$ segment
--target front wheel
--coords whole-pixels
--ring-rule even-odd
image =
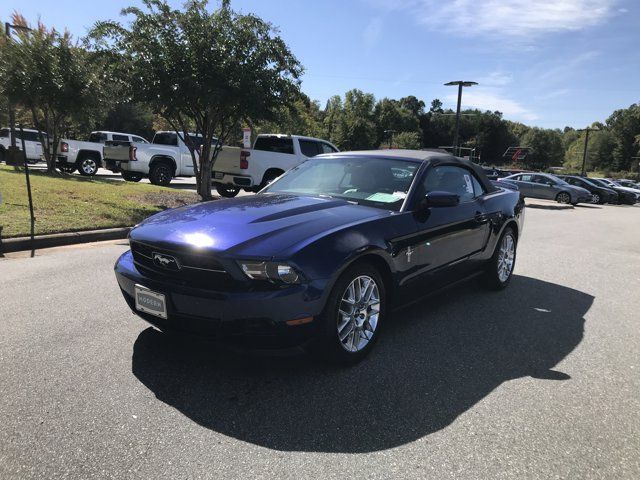
[[[484,285],[489,288],[495,290],[500,290],[506,288],[511,279],[516,259],[516,252],[517,242],[514,230],[508,226],[500,238],[494,254],[488,264],[484,276]]]
[[[216,184],[216,189],[217,193],[226,198],[232,198],[238,195],[240,189],[231,185]]]
[[[557,194],[556,199],[557,202],[563,204],[570,204],[571,202],[571,197],[569,193],[565,192],[561,192]]]
[[[329,297],[323,313],[319,318],[320,324],[316,347],[321,355],[330,361],[343,364],[355,364],[364,358],[372,348],[378,338],[381,326],[386,316],[386,292],[383,280],[378,270],[369,264],[363,263],[348,268],[339,278],[333,288]]]
[[[134,182],[139,182],[143,178],[142,174],[133,172],[126,171],[122,171],[121,174],[123,178],[125,181]]]
[[[591,203],[595,204],[599,204],[603,203],[600,194],[596,193],[593,193]]]

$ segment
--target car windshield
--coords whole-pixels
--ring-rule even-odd
[[[419,165],[418,163],[408,161],[361,157],[357,158],[341,157],[335,158],[327,157],[308,160],[290,171],[265,189],[265,193],[284,193],[325,197],[340,198],[360,204],[389,210],[398,211],[407,195]]]

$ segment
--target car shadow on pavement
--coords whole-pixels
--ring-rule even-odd
[[[331,367],[306,355],[258,357],[216,350],[209,344],[178,340],[149,328],[140,333],[133,348],[132,369],[135,376],[160,399],[200,425],[233,438],[275,450],[354,453],[375,451],[401,446],[444,428],[506,381],[528,376],[551,381],[571,379],[567,373],[551,370],[582,341],[584,330],[584,317],[594,301],[592,296],[564,286],[516,275],[507,289],[501,292],[487,292],[471,281],[395,313],[370,356],[352,368]]]

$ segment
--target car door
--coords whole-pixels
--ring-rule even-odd
[[[521,174],[516,177],[518,186],[520,188],[520,192],[524,195],[528,197],[536,197],[535,185],[533,182],[533,174]]]
[[[549,178],[542,175],[532,175],[532,179],[534,187],[536,194],[536,198],[547,199],[555,199],[556,194],[559,190],[554,182]]]
[[[415,201],[420,201],[427,193],[435,191],[444,191],[458,195],[460,199],[459,205],[448,207],[432,207],[415,215],[416,230],[406,254],[410,262],[414,262],[411,274],[407,276],[407,280],[424,280],[418,283],[454,280],[468,270],[468,259],[485,248],[489,235],[489,216],[485,209],[483,198],[485,191],[472,171],[457,165],[440,165],[428,168],[418,187]]]

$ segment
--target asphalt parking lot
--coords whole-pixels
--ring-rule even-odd
[[[640,326],[640,207],[586,206],[560,210],[544,203],[528,209],[513,282],[505,292],[485,292],[472,281],[397,313],[370,357],[351,369],[329,367],[304,356],[265,357],[241,355],[212,349],[209,345],[170,341],[133,315],[120,296],[111,268],[116,257],[128,247],[121,241],[40,252],[34,259],[18,253],[0,261],[0,479],[54,478],[526,478],[640,478]]]

